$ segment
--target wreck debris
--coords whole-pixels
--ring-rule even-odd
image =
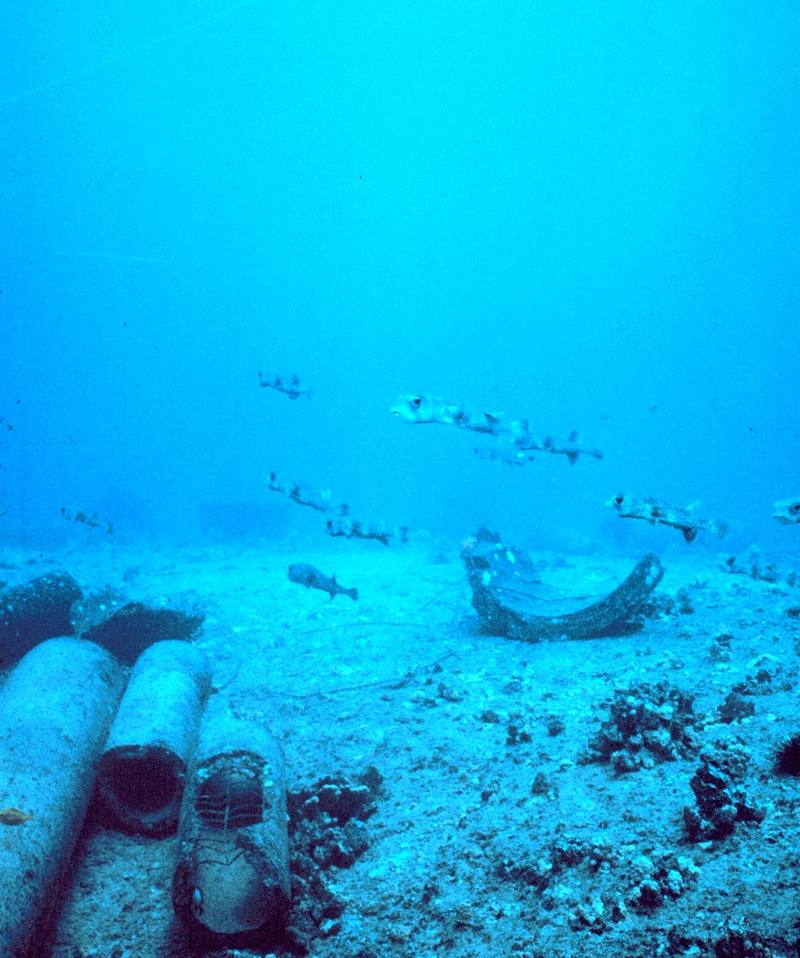
[[[725,523],[715,519],[706,519],[695,516],[694,506],[680,508],[671,506],[659,499],[620,493],[605,503],[612,507],[621,518],[641,519],[652,525],[659,524],[675,528],[681,531],[686,541],[691,543],[697,536],[699,530],[706,530],[711,532],[720,539],[727,534],[728,528]]]
[[[187,641],[197,633],[204,620],[203,613],[191,613],[170,609],[156,609],[140,602],[130,602],[114,609],[94,624],[82,631],[82,637],[105,647],[125,664],[133,664],[141,653],[149,646],[156,642],[169,639]]]
[[[147,835],[162,835],[175,831],[188,766],[197,738],[202,709],[210,690],[210,672],[204,655],[197,647],[185,642],[166,640],[151,645],[137,659],[107,739],[98,769],[97,784],[99,795],[118,823],[127,830]]]
[[[178,861],[173,876],[172,894],[174,909],[195,940],[222,943],[248,939],[273,940],[283,933],[290,902],[289,848],[288,844],[286,782],[283,754],[278,742],[262,724],[232,715],[227,703],[214,696],[203,717],[199,740],[187,781],[180,813]]]
[[[651,767],[658,762],[670,761],[691,756],[698,748],[690,732],[697,722],[691,697],[665,682],[654,685],[645,684],[628,689],[615,691],[614,698],[609,705],[609,715],[594,738],[590,742],[585,762],[610,763],[616,773],[620,774]]]
[[[0,662],[7,664],[19,658],[41,641],[74,632],[70,620],[70,607],[83,596],[80,587],[70,575],[63,573],[50,573],[35,578],[26,584],[9,589],[0,594]]]
[[[773,511],[772,518],[782,524],[796,524],[800,523],[800,497],[795,497],[776,501],[773,505]]]
[[[284,394],[293,400],[303,397],[310,398],[311,394],[311,390],[307,387],[303,386],[298,375],[293,373],[291,376],[276,375],[268,376],[258,371],[259,383],[262,388],[269,388]]]
[[[58,900],[58,891],[78,837],[91,796],[95,768],[122,688],[121,671],[107,651],[94,644],[70,636],[47,640],[32,650],[17,664],[0,691],[0,805],[4,807],[4,823],[16,816],[20,828],[0,828],[0,939],[3,955],[40,954],[30,949],[43,938],[44,905]],[[24,828],[24,841],[19,833]]]
[[[543,580],[538,566],[519,548],[504,545],[496,534],[482,528],[467,541],[461,555],[473,597],[472,603],[488,632],[526,641],[563,637],[579,639],[620,634],[635,629],[634,619],[664,574],[661,564],[655,555],[645,556],[622,584],[605,595],[571,597]]]
[[[338,505],[332,504],[329,489],[316,493],[299,483],[277,472],[270,472],[268,487],[271,490],[285,495],[297,504],[311,508],[318,511],[336,516],[346,516],[349,512],[349,507],[345,502]]]
[[[377,540],[387,547],[394,542],[407,543],[408,527],[404,526],[393,528],[387,528],[384,523],[376,524],[367,524],[355,518],[341,516],[327,520],[326,531],[332,537],[358,538],[368,540]]]
[[[445,424],[487,435],[508,437],[515,455],[521,452],[543,452],[566,456],[573,465],[582,454],[598,459],[603,459],[603,453],[596,449],[587,449],[580,444],[578,431],[573,431],[565,441],[550,435],[538,438],[530,431],[528,419],[507,420],[500,414],[487,412],[475,413],[463,404],[451,403],[439,398],[415,394],[400,396],[390,411],[406,422],[416,424]]]
[[[337,582],[335,574],[329,578],[314,567],[306,563],[293,563],[288,570],[288,577],[291,581],[303,585],[307,588],[314,588],[328,593],[331,600],[338,594],[343,594],[354,600],[358,600],[358,588],[344,588]]]
[[[60,510],[62,516],[66,520],[82,524],[90,528],[96,528],[101,529],[111,536],[114,530],[113,523],[99,518],[95,514],[91,514],[79,509],[72,509],[62,506]]]
[[[684,807],[684,820],[690,842],[699,842],[722,838],[732,833],[736,822],[743,821],[759,824],[765,817],[765,809],[754,807],[747,799],[742,784],[751,756],[741,744],[717,742],[714,748],[701,753],[701,763],[690,783],[696,802],[696,807]]]

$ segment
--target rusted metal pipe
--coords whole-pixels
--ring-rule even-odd
[[[91,796],[95,772],[122,688],[121,670],[110,653],[93,643],[71,637],[48,639],[29,652],[17,665],[0,690],[0,958],[19,958],[40,955],[45,927],[59,897],[59,883],[71,858]]]
[[[225,701],[212,699],[204,717],[198,745],[185,790],[180,819],[178,860],[173,879],[173,903],[176,912],[194,937],[227,943],[272,939],[282,932],[290,903],[290,891],[285,768],[280,744],[262,724],[234,716]]]
[[[175,830],[188,766],[196,743],[204,704],[210,689],[210,673],[204,654],[195,646],[183,641],[167,640],[150,645],[137,659],[108,737],[98,770],[97,783],[98,794],[120,825],[127,830],[143,834],[164,835]]]

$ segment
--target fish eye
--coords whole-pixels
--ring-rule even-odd
[[[411,405],[415,408],[417,408],[421,405],[422,401],[422,397],[418,396],[414,397],[411,401]]]
[[[624,499],[624,495],[619,495],[615,496],[614,500],[615,504],[621,505],[623,503]]]

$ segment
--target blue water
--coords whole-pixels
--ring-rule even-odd
[[[796,3],[450,2],[362,3],[43,3],[5,5],[0,15],[0,323],[3,362],[0,390],[0,537],[42,541],[75,532],[58,512],[65,503],[114,520],[119,536],[198,536],[200,503],[278,503],[265,478],[275,468],[350,502],[358,516],[459,537],[483,522],[520,541],[567,549],[721,548],[713,539],[685,546],[678,532],[617,519],[603,503],[618,491],[659,496],[680,506],[695,500],[731,525],[730,549],[752,543],[796,553],[798,531],[770,519],[772,500],[800,493],[800,439],[798,290],[800,17]],[[441,426],[404,426],[387,411],[399,394],[419,391],[529,419],[534,432],[566,435],[574,427],[606,456],[602,462],[544,455],[522,470],[477,460],[474,435]],[[257,370],[299,374],[315,393],[295,403],[258,386]]]

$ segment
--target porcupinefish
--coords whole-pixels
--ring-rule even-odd
[[[292,374],[291,377],[285,378],[280,375],[276,375],[269,377],[260,372],[258,374],[260,386],[263,388],[271,388],[286,395],[293,400],[302,397],[310,398],[311,394],[311,390],[307,387],[303,386],[297,374]]]
[[[408,542],[408,526],[389,529],[382,523],[377,525],[365,523],[358,519],[347,516],[342,516],[327,520],[325,532],[332,537],[356,538],[379,541],[387,547],[394,541],[404,543]]]
[[[270,472],[268,487],[271,491],[279,492],[287,496],[296,503],[324,513],[331,513],[335,515],[348,515],[349,507],[345,502],[335,506],[331,500],[331,495],[329,489],[316,493],[299,483],[277,472]]]
[[[773,518],[777,521],[783,524],[796,524],[800,523],[800,497],[795,498],[789,498],[777,501],[773,505]]]
[[[328,593],[331,600],[338,594],[344,594],[355,600],[359,599],[357,587],[348,589],[340,586],[336,579],[335,575],[328,577],[313,566],[306,563],[293,563],[288,570],[288,578],[292,581],[305,586],[307,588],[314,588]]]
[[[573,465],[582,454],[599,459],[604,458],[601,450],[584,448],[580,443],[578,431],[573,431],[565,441],[549,435],[539,439],[531,433],[528,420],[508,420],[499,413],[491,412],[475,413],[462,404],[450,403],[440,399],[417,394],[413,394],[400,397],[391,409],[392,413],[406,422],[417,424],[439,423],[469,430],[483,434],[510,437],[515,452],[544,452],[566,456]]]
[[[728,531],[727,525],[719,520],[699,518],[695,515],[693,506],[682,508],[673,507],[656,498],[619,494],[606,502],[623,518],[641,519],[654,525],[660,524],[679,529],[687,542],[693,542],[699,530],[708,530],[721,539]]]
[[[455,426],[484,434],[497,435],[507,431],[499,414],[485,412],[477,415],[463,404],[451,403],[437,397],[428,397],[418,394],[400,396],[390,410],[395,415],[407,422],[417,424],[430,424],[435,423]]]

